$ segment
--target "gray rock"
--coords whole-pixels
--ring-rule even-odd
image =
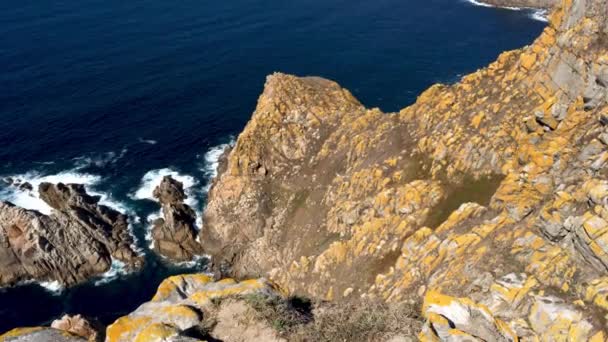
[[[31,280],[48,281],[58,281],[61,285],[69,286],[82,282],[109,269],[113,258],[119,260],[133,268],[139,267],[142,261],[132,248],[133,240],[128,231],[128,224],[126,216],[110,208],[98,204],[99,199],[88,195],[82,185],[72,184],[58,184],[42,183],[39,188],[40,198],[55,210],[51,215],[45,215],[36,211],[20,208],[10,203],[0,201],[0,286],[14,285],[20,282]]]
[[[154,191],[154,197],[158,199],[162,207],[163,218],[156,220],[153,224],[152,236],[155,242],[154,246],[154,250],[158,253],[165,256],[174,261],[188,261],[193,259],[197,255],[202,254],[202,249],[200,245],[196,240],[198,232],[196,225],[196,215],[195,211],[183,202],[187,197],[183,188],[183,184],[169,176],[165,176],[158,187]]]

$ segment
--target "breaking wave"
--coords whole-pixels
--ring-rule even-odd
[[[549,13],[547,10],[527,8],[525,7],[495,6],[481,1],[471,0],[463,0],[473,5],[478,6],[492,8],[501,8],[516,11],[529,11],[528,17],[534,20],[545,22],[549,21],[548,17]]]

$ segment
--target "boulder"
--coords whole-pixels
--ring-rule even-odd
[[[71,315],[64,315],[64,316],[56,320],[51,323],[51,328],[61,330],[83,338],[90,342],[99,342],[103,340],[103,326],[97,322],[88,320],[79,315],[69,316]]]

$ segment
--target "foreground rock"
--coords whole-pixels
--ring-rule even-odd
[[[42,327],[36,327],[32,328],[20,328],[14,329],[0,336],[0,341],[5,342],[77,342],[85,342],[88,340],[82,337],[69,333],[69,332],[52,328]]]
[[[271,327],[260,321],[244,323],[243,309],[247,306],[237,298],[248,295],[271,296],[283,296],[273,284],[263,279],[259,279],[237,282],[231,279],[227,279],[214,283],[210,277],[203,275],[182,275],[168,278],[160,285],[154,298],[127,316],[120,318],[106,329],[106,342],[200,341],[212,338],[228,342],[245,341],[243,337],[251,337],[246,341],[282,341]],[[226,298],[234,298],[230,302],[222,303]]]
[[[8,202],[0,202],[0,286],[14,285],[20,282],[32,280],[45,281],[57,281],[62,285],[69,286],[79,283],[109,270],[113,259],[122,262],[132,269],[140,266],[141,260],[132,248],[134,238],[130,235],[126,216],[112,209],[98,203],[99,198],[88,195],[82,185],[72,184],[58,184],[42,183],[39,187],[40,198],[53,208],[52,214],[48,216],[35,211],[19,208]]]
[[[549,336],[547,340],[604,338],[608,288],[608,48],[608,0],[569,1],[565,0],[552,16],[550,24],[533,44],[520,50],[503,53],[497,61],[451,85],[435,85],[421,95],[415,104],[391,115],[363,107],[347,90],[328,80],[276,74],[269,76],[253,117],[227,157],[209,194],[201,240],[221,273],[240,277],[265,276],[293,293],[336,301],[370,298],[391,303],[426,299],[427,337],[450,340],[449,333],[489,340],[513,340],[515,335],[532,340]]]
[[[159,186],[155,189],[153,195],[160,201],[162,208],[163,218],[157,219],[154,223],[152,234],[154,241],[154,250],[174,261],[187,261],[191,260],[196,256],[202,254],[202,249],[199,243],[196,241],[198,232],[196,225],[196,214],[194,210],[184,203],[186,196],[183,188],[183,184],[175,180],[170,176],[165,176]]]

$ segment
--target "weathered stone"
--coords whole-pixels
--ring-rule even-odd
[[[221,336],[226,338],[228,331],[223,327],[235,325],[235,319],[227,313],[223,316],[217,316],[215,312],[215,304],[225,299],[248,295],[271,296],[283,296],[281,292],[277,290],[273,284],[263,279],[250,280],[239,282],[230,279],[214,282],[208,277],[204,275],[182,275],[170,277],[161,283],[154,298],[149,302],[143,304],[128,316],[121,317],[108,327],[106,331],[106,342],[124,342],[139,341],[143,342],[162,341],[190,341],[187,337],[189,331],[205,325],[205,321],[214,316],[217,320],[213,334],[218,334],[214,338]],[[251,322],[248,324],[239,324],[239,332],[248,331],[249,336],[255,336],[256,331],[262,336],[276,338],[276,333],[266,325],[254,325],[263,323]],[[221,339],[228,341],[235,339]]]
[[[158,187],[156,187],[153,193],[154,197],[158,199],[161,204],[164,219],[157,219],[153,224],[152,237],[155,241],[154,248],[158,253],[175,261],[185,261],[192,260],[194,257],[203,253],[201,246],[196,240],[198,231],[196,224],[196,215],[195,211],[183,202],[187,197],[183,189],[183,184],[175,180],[170,176],[165,176]]]
[[[97,322],[92,322],[79,315],[72,316],[64,315],[64,316],[56,320],[51,323],[51,328],[68,332],[72,334],[83,338],[91,342],[102,341],[102,333],[103,328],[101,324]]]
[[[39,188],[40,198],[55,210],[49,217],[34,211],[18,208],[10,203],[0,202],[0,286],[12,285],[33,279],[43,281],[57,281],[63,285],[73,285],[109,270],[113,259],[123,262],[132,269],[139,267],[142,261],[132,248],[133,239],[129,232],[129,226],[126,216],[108,207],[98,204],[99,198],[87,195],[83,185],[42,183]]]

